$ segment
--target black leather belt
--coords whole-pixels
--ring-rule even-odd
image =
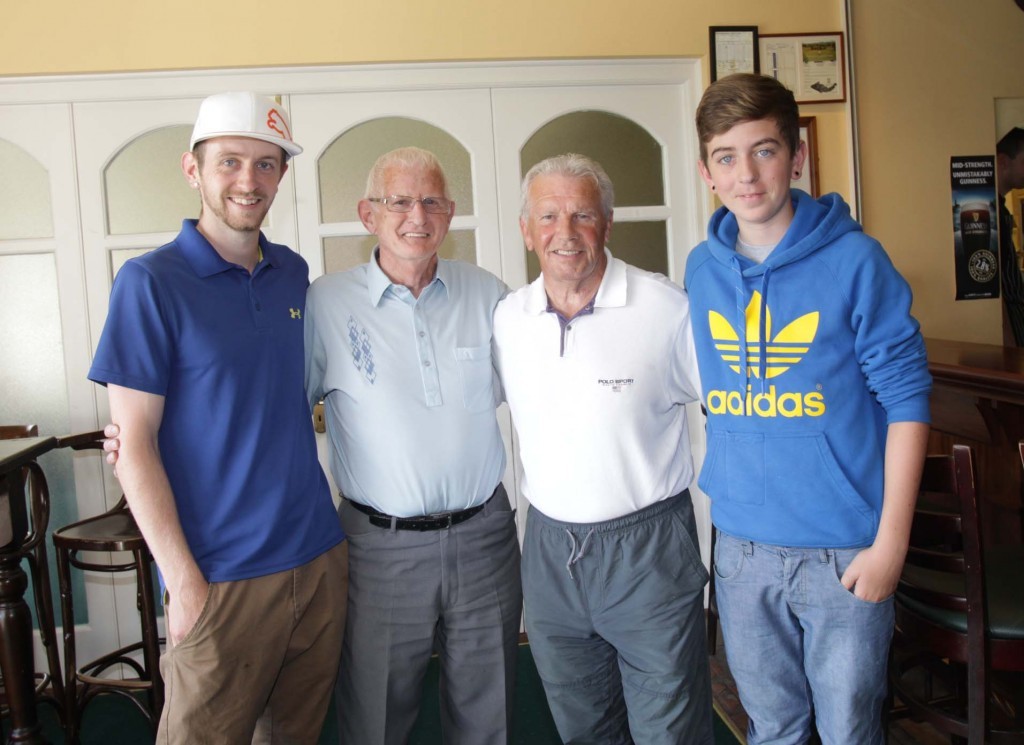
[[[394,517],[378,511],[364,504],[349,500],[349,504],[357,510],[367,515],[371,524],[378,527],[391,529],[393,522],[395,528],[399,530],[428,531],[447,529],[468,520],[484,509],[486,503],[464,510],[451,512],[437,513],[423,516],[409,517]]]

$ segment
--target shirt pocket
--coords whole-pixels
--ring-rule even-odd
[[[491,358],[491,348],[489,344],[484,346],[466,347],[455,347],[454,352],[460,377],[464,406],[468,411],[481,412],[495,408],[493,369]]]

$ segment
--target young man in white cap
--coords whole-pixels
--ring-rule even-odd
[[[186,179],[202,198],[199,220],[185,220],[176,240],[124,265],[114,281],[106,325],[88,377],[108,387],[112,422],[120,427],[119,476],[135,518],[156,559],[164,585],[168,644],[161,666],[167,693],[158,733],[159,743],[313,743],[320,734],[340,656],[346,593],[346,547],[316,451],[303,384],[303,321],[308,265],[287,247],[270,243],[259,230],[292,156],[299,154],[283,109],[273,101],[250,93],[224,93],[203,101],[189,147],[180,164]]]

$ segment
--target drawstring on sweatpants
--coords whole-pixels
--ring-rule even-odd
[[[566,566],[571,580],[574,579],[572,568],[576,563],[583,559],[590,540],[595,530],[591,529],[584,538],[581,544],[578,545],[575,535],[568,528],[564,531],[569,535],[571,542],[571,551]]]

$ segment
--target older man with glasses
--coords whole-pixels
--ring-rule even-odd
[[[506,456],[495,416],[500,391],[491,362],[492,311],[508,289],[499,279],[471,264],[440,259],[437,254],[455,212],[442,170],[434,155],[417,148],[404,148],[381,155],[369,175],[365,198],[358,203],[359,218],[380,243],[368,263],[350,271],[323,276],[311,285],[306,304],[306,389],[311,403],[323,399],[331,449],[331,470],[344,498],[338,510],[350,542],[348,618],[337,690],[341,740],[348,745],[387,745],[407,742],[417,716],[427,664],[434,648],[440,653],[442,730],[446,744],[508,743],[521,604],[518,544],[513,510],[501,482]]]

